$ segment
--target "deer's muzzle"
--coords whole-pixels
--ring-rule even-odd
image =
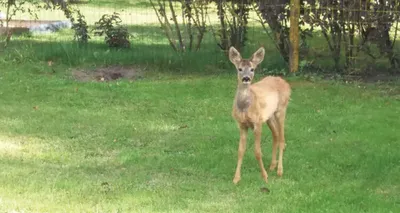
[[[246,76],[242,78],[242,82],[245,83],[250,83],[251,79],[250,77]]]

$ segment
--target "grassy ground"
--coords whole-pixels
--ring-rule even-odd
[[[387,85],[344,84],[322,81],[313,83],[292,77],[288,78],[293,88],[293,95],[288,114],[286,131],[288,148],[284,159],[284,178],[277,178],[275,172],[270,172],[270,193],[260,193],[260,187],[264,186],[252,151],[253,147],[251,136],[244,162],[242,180],[237,187],[232,184],[233,173],[235,168],[238,142],[238,132],[230,114],[231,104],[235,89],[235,73],[226,71],[202,72],[199,66],[180,74],[156,68],[150,69],[141,80],[130,82],[125,80],[109,83],[82,83],[74,81],[68,68],[115,63],[119,56],[124,64],[136,56],[118,52],[110,59],[105,56],[89,58],[90,64],[77,59],[85,54],[72,54],[61,56],[59,48],[47,49],[47,54],[60,57],[50,69],[42,52],[30,57],[28,48],[19,50],[25,57],[16,58],[18,50],[11,48],[1,58],[2,73],[0,80],[0,212],[211,212],[395,212],[400,206],[400,157],[398,148],[400,135],[395,127],[399,125],[400,102],[397,84]],[[268,164],[270,160],[271,136],[265,127],[263,138],[264,161]],[[79,61],[74,64],[64,63],[69,61]]]
[[[274,172],[269,172],[270,182],[267,186],[263,183],[253,152],[253,135],[250,136],[243,166],[241,182],[236,187],[232,183],[236,162],[239,134],[230,113],[236,85],[235,71],[216,47],[211,37],[207,37],[201,51],[180,56],[170,50],[156,25],[133,25],[131,31],[135,32],[132,49],[115,51],[107,49],[100,38],[95,38],[86,48],[80,48],[70,41],[71,31],[64,31],[51,36],[14,38],[7,49],[0,52],[0,212],[291,212],[368,212],[379,213],[396,212],[400,207],[400,164],[399,137],[400,91],[398,82],[383,84],[344,83],[328,81],[309,81],[293,76],[287,77],[294,90],[288,113],[286,130],[287,146],[284,159],[284,177],[279,179]],[[120,80],[113,82],[77,82],[71,76],[71,70],[78,68],[91,68],[115,64],[137,66],[144,70],[144,78],[134,81]],[[267,50],[266,58],[257,71],[257,77],[284,69],[285,65],[272,44],[254,29],[244,55],[249,56],[262,42]],[[264,126],[263,143],[264,163],[269,165],[271,152],[271,134]],[[270,193],[261,192],[260,187],[269,187]],[[318,37],[311,41],[324,47]]]

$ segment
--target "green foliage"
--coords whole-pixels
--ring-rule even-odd
[[[238,50],[241,51],[245,45],[247,38],[248,25],[249,13],[251,6],[250,1],[232,1],[228,2],[219,0],[220,1],[216,1],[217,5],[217,13],[220,25],[218,33],[214,33],[218,39],[218,45],[223,51],[227,52],[230,47],[233,46]]]
[[[86,23],[85,17],[78,9],[77,11],[77,15],[78,17],[75,24],[74,22],[72,28],[75,32],[74,37],[80,44],[87,44],[89,39],[90,39],[90,34],[89,36],[87,21]]]
[[[128,48],[130,47],[130,43],[129,39],[131,35],[130,34],[127,28],[121,25],[122,20],[120,18],[118,13],[114,12],[112,15],[106,14],[103,15],[99,21],[95,23],[95,35],[100,36],[105,36],[105,41],[108,45],[109,47],[122,48]]]
[[[84,16],[79,9],[74,8],[70,5],[69,4],[64,7],[60,7],[63,11],[65,16],[69,19],[72,24],[72,28],[74,31],[74,39],[80,44],[87,44],[90,37],[88,30],[88,26]]]

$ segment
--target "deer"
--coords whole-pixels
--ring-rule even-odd
[[[272,147],[272,159],[269,168],[270,172],[277,168],[277,175],[282,178],[283,172],[283,153],[286,147],[284,131],[284,125],[287,109],[291,94],[291,88],[288,82],[282,78],[277,76],[267,76],[257,82],[252,84],[256,67],[264,60],[265,50],[262,46],[248,59],[243,59],[240,53],[232,46],[229,50],[229,59],[236,68],[237,72],[237,88],[232,109],[232,116],[236,122],[240,133],[240,137],[238,151],[238,157],[236,171],[234,176],[233,183],[236,184],[241,180],[241,168],[244,154],[246,150],[246,144],[249,127],[253,131],[255,142],[254,152],[260,168],[262,177],[267,184],[268,182],[268,174],[264,167],[262,156],[261,145],[262,127],[265,122],[271,131],[273,140]],[[277,162],[276,155],[279,146],[279,157]]]

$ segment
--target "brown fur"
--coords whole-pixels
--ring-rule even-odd
[[[248,128],[253,130],[255,137],[255,155],[260,167],[263,179],[268,183],[268,175],[263,165],[261,147],[261,140],[262,124],[266,122],[272,133],[273,140],[272,151],[272,158],[270,166],[270,170],[274,170],[278,166],[277,175],[282,177],[283,171],[283,152],[285,148],[284,123],[286,115],[286,111],[289,101],[291,93],[290,85],[283,79],[279,77],[268,76],[253,84],[250,83],[254,76],[254,71],[259,63],[263,61],[265,49],[261,48],[255,52],[250,59],[242,59],[239,52],[231,46],[229,53],[229,57],[231,61],[236,67],[238,71],[238,89],[233,103],[232,116],[237,122],[240,132],[240,139],[238,153],[238,159],[236,171],[233,181],[235,184],[239,182],[241,177],[241,166],[244,153],[246,148],[246,144]],[[280,149],[278,163],[276,159],[276,154],[278,145]],[[250,82],[246,82],[245,78],[250,78]]]

